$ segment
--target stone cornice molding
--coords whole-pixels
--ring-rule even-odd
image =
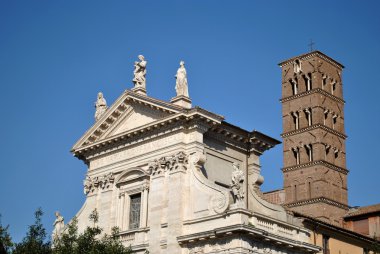
[[[342,173],[346,175],[349,173],[349,170],[341,167],[339,167],[328,162],[323,160],[317,160],[319,161],[314,161],[302,164],[292,166],[288,167],[285,167],[281,169],[284,173],[287,172],[302,169],[312,166],[318,165],[322,165],[327,167],[338,172]]]
[[[72,150],[73,155],[80,159],[84,159],[85,161],[89,158],[124,147],[133,143],[138,143],[162,135],[167,134],[168,131],[172,132],[178,130],[186,128],[187,129],[192,129],[196,128],[204,132],[213,125],[221,124],[215,119],[211,119],[199,113],[194,112],[190,115],[178,114],[172,116],[164,119],[153,122],[131,130],[122,133],[87,145],[81,147],[77,149]]]
[[[296,249],[313,253],[320,251],[319,247],[308,243],[295,240],[280,236],[255,227],[241,224],[238,224],[229,226],[217,228],[210,230],[192,234],[179,236],[177,240],[180,245],[191,244],[208,239],[221,239],[229,236],[234,234],[243,235],[249,236],[250,239],[254,238],[254,239],[267,242],[275,246],[280,246],[283,248],[288,248],[294,251]]]
[[[141,105],[151,110],[156,111],[160,114],[168,115],[170,119],[170,115],[185,116],[190,118],[199,115],[219,123],[223,121],[224,117],[205,110],[198,107],[188,109],[160,100],[155,99],[144,95],[138,94],[130,90],[126,90],[112,105],[92,127],[76,142],[72,149],[74,151],[98,141],[105,133],[109,133],[110,128],[119,122],[124,116],[126,111],[135,105]]]
[[[281,142],[270,137],[255,130],[251,132],[246,131],[230,124],[222,121],[222,124],[213,126],[207,134],[211,137],[216,139],[222,142],[246,151],[251,152],[255,151],[261,153],[272,148],[276,145],[281,143]]]
[[[345,67],[344,66],[335,60],[331,58],[319,51],[314,51],[309,53],[308,53],[298,56],[291,58],[282,62],[278,64],[280,67],[284,67],[288,65],[293,63],[294,61],[298,59],[301,60],[307,60],[315,56],[317,56],[323,59],[341,70]]]
[[[331,205],[347,210],[349,209],[349,206],[333,200],[329,199],[325,197],[320,197],[316,198],[305,200],[298,201],[285,204],[283,204],[284,207],[291,208],[299,206],[302,206],[310,204],[321,203],[325,203]]]
[[[307,91],[294,95],[280,99],[280,102],[284,103],[285,102],[299,98],[310,95],[310,94],[319,93],[337,102],[344,104],[345,102],[345,101],[325,91],[320,88],[317,88]]]
[[[169,114],[174,114],[182,111],[183,109],[175,105],[151,98],[152,97],[143,96],[128,90],[125,90],[106,112],[102,116],[99,120],[95,122],[91,128],[77,141],[73,147],[73,150],[81,146],[93,135],[98,136],[107,131],[110,126],[114,124],[125,111],[130,107],[129,103],[135,103],[144,105],[158,111],[165,112]],[[100,133],[95,133],[96,132],[102,132]]]
[[[291,132],[282,133],[281,136],[283,138],[295,135],[301,133],[307,132],[312,130],[320,128],[324,130],[340,137],[344,139],[346,139],[348,136],[337,131],[333,129],[322,124],[315,124],[304,128],[302,128],[297,130],[289,131]]]

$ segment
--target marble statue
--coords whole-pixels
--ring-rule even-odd
[[[184,61],[180,61],[180,66],[177,71],[177,74],[175,75],[176,79],[176,84],[175,88],[176,90],[177,96],[182,96],[189,97],[188,89],[187,74],[186,70],[184,66]]]
[[[239,165],[240,164],[234,163],[233,164],[234,171],[232,172],[231,187],[234,197],[236,203],[238,207],[243,207],[244,203],[244,187],[243,183],[244,181],[244,174],[242,170],[240,170]]]
[[[145,61],[145,59],[143,55],[139,55],[138,57],[140,61],[141,62],[136,61],[134,65],[135,69],[134,70],[134,75],[133,82],[135,86],[135,88],[141,88],[145,89],[146,87],[146,69],[147,61]]]
[[[53,232],[53,239],[57,239],[62,232],[64,227],[64,219],[58,211],[55,212],[56,219],[53,224],[54,227]]]
[[[107,105],[106,101],[103,96],[102,92],[99,92],[98,95],[97,100],[95,104],[96,111],[95,112],[95,119],[96,121],[100,119],[100,117],[104,114],[107,109]]]

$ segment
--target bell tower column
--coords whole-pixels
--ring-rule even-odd
[[[344,103],[342,90],[342,75],[343,65],[317,50],[288,60],[279,64],[282,69],[282,99],[281,97],[283,124],[283,160],[284,189],[286,194],[285,206],[295,211],[339,225],[342,217],[348,209],[347,192],[347,173],[345,157],[346,152],[345,143],[346,137],[344,129]]]

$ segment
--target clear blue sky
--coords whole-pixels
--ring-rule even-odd
[[[26,1],[0,0],[0,65],[1,106],[0,209],[3,224],[10,224],[10,230],[16,242],[22,239],[28,225],[33,222],[33,211],[40,206],[46,212],[43,221],[50,234],[54,217],[54,211],[59,210],[68,222],[80,208],[84,201],[82,182],[86,173],[86,165],[68,153],[73,144],[93,124],[94,104],[98,90],[103,92],[108,102],[112,103],[124,90],[132,87],[133,64],[138,54],[143,54],[148,62],[147,87],[149,95],[166,101],[174,96],[174,76],[180,60],[185,59],[193,104],[225,116],[227,121],[249,130],[256,129],[278,139],[282,130],[280,97],[281,93],[281,72],[277,64],[282,60],[307,52],[310,38],[314,39],[316,48],[345,65],[344,76],[344,94],[346,102],[347,163],[349,170],[349,200],[351,205],[367,205],[380,202],[379,132],[380,114],[379,98],[380,90],[378,60],[380,56],[380,1],[374,1],[188,1],[52,1],[48,0]],[[263,190],[282,188],[282,148],[280,144],[262,157],[263,173],[265,180]]]

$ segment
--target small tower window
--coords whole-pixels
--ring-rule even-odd
[[[327,110],[326,108],[324,111],[324,125],[326,125],[327,120],[329,112],[328,108]]]
[[[338,115],[334,114],[332,118],[332,124],[333,122],[332,126],[334,130],[337,122]]]
[[[334,148],[334,155],[335,159],[337,159],[339,155],[339,150],[336,148]]]
[[[325,90],[325,86],[327,85],[327,80],[328,76],[324,74],[322,78],[322,89]]]
[[[310,163],[313,159],[312,146],[311,144],[310,144],[306,145],[305,146],[305,147],[309,160]]]
[[[303,75],[306,87],[306,91],[310,91],[312,88],[312,84],[311,73],[310,73]]]
[[[299,148],[297,147],[295,148],[290,149],[292,150],[297,166],[299,163],[300,165],[300,159]]]
[[[325,159],[327,162],[328,155],[330,151],[331,146],[326,144],[325,145]]]
[[[293,95],[299,94],[298,93],[298,82],[297,78],[293,78],[295,79],[290,79],[289,82],[291,83],[292,87],[292,91]]]
[[[293,116],[293,121],[295,129],[296,130],[300,129],[299,128],[299,112],[291,112],[292,118]]]
[[[311,108],[306,108],[304,111],[306,115],[306,117],[308,121],[308,126],[311,126],[312,124],[312,112]]]
[[[331,94],[333,94],[333,96],[336,88],[336,82],[333,78],[330,84],[331,84]]]

